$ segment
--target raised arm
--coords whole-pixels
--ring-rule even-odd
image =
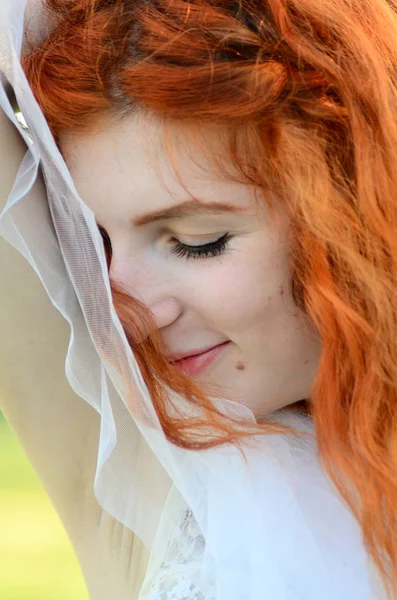
[[[95,411],[73,392],[67,382],[64,372],[64,365],[70,327],[50,302],[44,289],[30,265],[13,247],[0,236],[0,406],[65,524],[73,523],[75,519],[75,507],[87,478],[92,484],[99,427],[99,418]],[[18,133],[0,109],[0,209],[2,210],[14,180],[17,169],[26,149]],[[36,184],[32,193],[45,194],[44,186],[41,181]]]
[[[108,600],[113,597],[119,600],[134,599],[145,564],[145,552],[139,540],[118,522],[103,512],[94,495],[93,489],[100,425],[100,418],[96,411],[74,393],[68,384],[64,371],[64,365],[70,327],[50,302],[30,264],[0,236],[0,406],[54,505],[71,539],[82,568],[92,600]],[[26,149],[17,131],[0,109],[0,210],[2,210],[14,180],[17,169]],[[40,180],[30,193],[45,194],[44,185]]]

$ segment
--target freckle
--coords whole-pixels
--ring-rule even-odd
[[[308,358],[304,363],[305,365],[309,363],[309,362]]]
[[[236,369],[239,370],[245,370],[245,366],[240,360],[236,365]]]

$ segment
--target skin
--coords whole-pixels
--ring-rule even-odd
[[[94,493],[94,482],[97,465],[101,421],[100,414],[72,390],[65,376],[65,357],[70,339],[70,326],[50,301],[41,282],[30,265],[21,254],[0,235],[0,271],[1,279],[0,312],[0,409],[17,438],[60,518],[71,542],[82,570],[89,598],[97,600],[131,600],[136,599],[144,577],[148,556],[147,549],[132,531],[103,510]],[[26,151],[26,147],[19,134],[2,110],[0,110],[0,214],[14,184],[15,177]],[[26,198],[27,202],[46,203],[46,192],[43,180],[39,177]],[[150,455],[141,457],[151,472]],[[34,543],[27,530],[27,541]],[[1,460],[9,460],[5,453]]]
[[[313,326],[297,309],[290,293],[291,259],[288,238],[289,219],[282,206],[277,206],[276,214],[271,213],[264,201],[259,211],[251,186],[219,178],[207,160],[184,134],[184,125],[173,124],[174,158],[182,183],[176,177],[165,149],[162,129],[156,120],[143,115],[133,115],[121,121],[102,120],[91,134],[68,134],[61,137],[60,147],[82,198],[94,212],[98,223],[106,230],[112,245],[110,276],[151,310],[167,350],[171,354],[206,348],[231,340],[218,358],[203,372],[196,376],[196,381],[206,389],[219,389],[229,398],[250,408],[257,418],[309,397],[320,354],[320,343]],[[183,216],[139,224],[143,217],[188,201],[192,197],[208,208],[211,202],[232,206],[235,211],[226,213],[212,210],[205,214],[189,213]],[[223,254],[190,259],[175,254],[175,243],[198,247],[215,241],[229,233],[230,239]],[[215,133],[204,132],[209,144],[217,144]]]

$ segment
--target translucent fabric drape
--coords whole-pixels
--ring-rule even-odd
[[[101,237],[92,212],[80,197],[40,109],[33,96],[20,64],[26,0],[0,0],[0,107],[19,130],[26,143],[27,150],[6,205],[0,217],[0,232],[31,264],[52,302],[70,325],[70,342],[65,361],[67,378],[74,391],[101,415],[101,427],[94,492],[104,510],[134,532],[151,552],[151,559],[139,600],[320,600],[368,600],[381,597],[371,577],[371,566],[362,544],[360,529],[324,473],[318,461],[315,436],[309,416],[280,412],[279,419],[313,435],[299,438],[274,435],[258,438],[256,445],[247,449],[245,462],[237,449],[229,446],[196,452],[183,450],[169,443],[164,436],[147,390],[112,303],[106,260]],[[254,420],[252,412],[244,406],[230,401],[218,401],[224,412]],[[6,92],[11,85],[28,126],[27,133],[16,119]],[[44,174],[47,195],[39,200],[28,195],[40,171]]]

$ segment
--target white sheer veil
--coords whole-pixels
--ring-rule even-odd
[[[172,445],[165,437],[133,354],[113,306],[103,243],[92,212],[79,196],[66,166],[25,77],[20,62],[26,0],[0,0],[0,105],[26,142],[27,151],[0,219],[0,234],[22,254],[35,270],[52,302],[71,326],[70,342],[65,364],[68,381],[76,393],[101,415],[101,427],[95,481],[95,496],[104,510],[136,534],[152,554],[149,566],[139,599],[192,600],[367,600],[381,597],[371,577],[370,563],[363,546],[359,527],[339,497],[318,461],[315,436],[294,438],[281,435],[261,436],[256,445],[246,449],[246,464],[236,447],[224,446],[204,451],[187,451]],[[306,432],[313,433],[310,419],[305,416],[286,412],[278,418]],[[224,400],[220,404],[225,412],[254,420],[252,412],[242,405]],[[47,195],[39,200],[28,195],[41,169],[45,179]],[[12,88],[28,127],[28,132],[17,121],[7,93],[8,86]]]

